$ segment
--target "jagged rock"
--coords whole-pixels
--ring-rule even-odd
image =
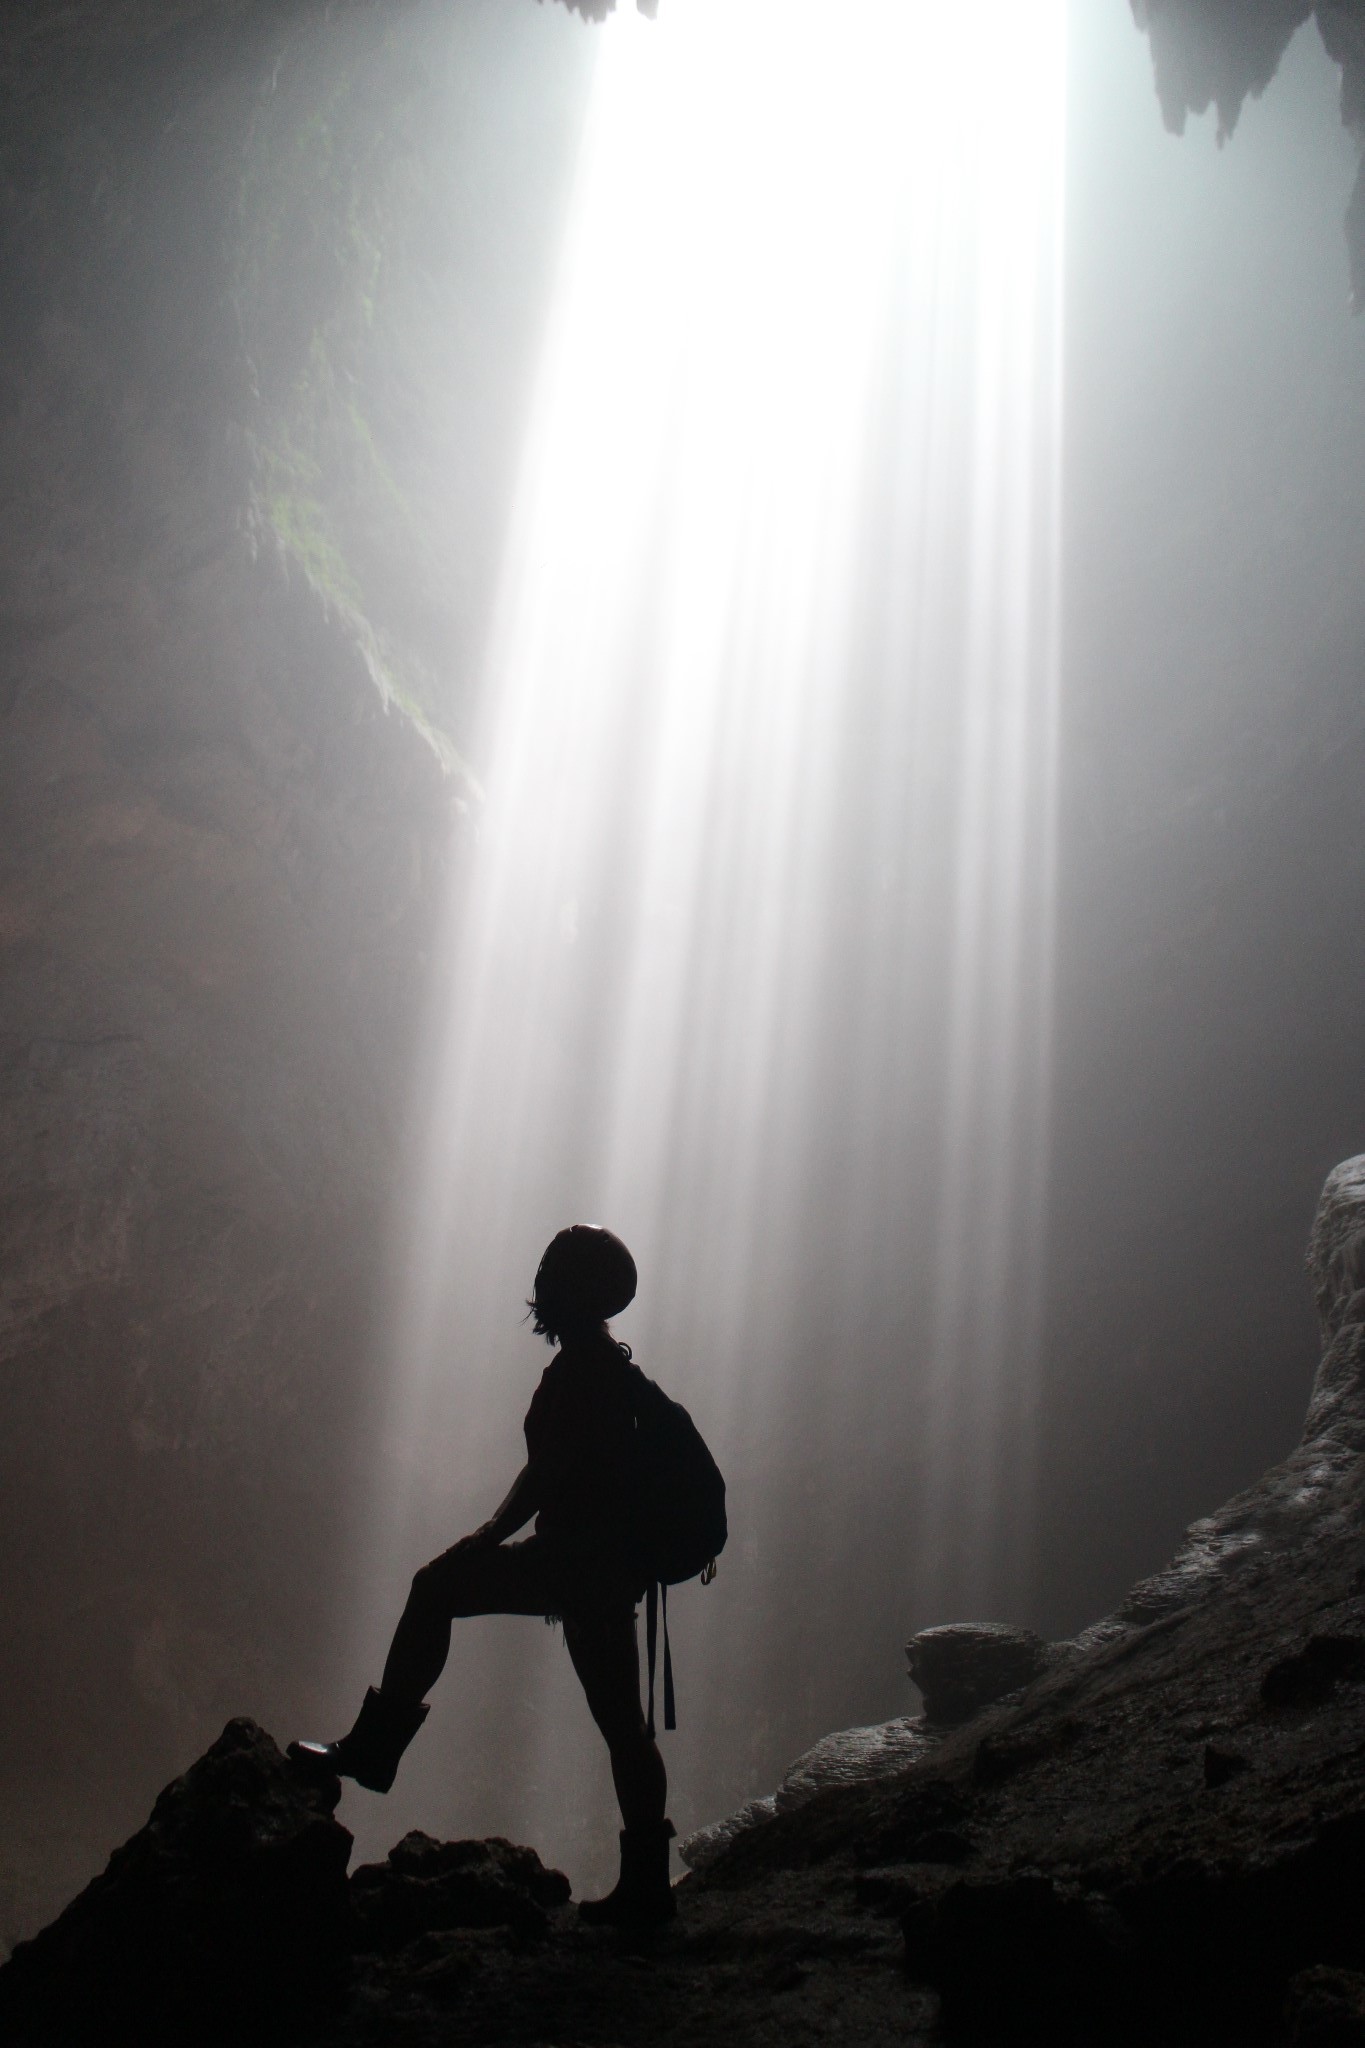
[[[922,1692],[926,1719],[939,1726],[954,1725],[967,1719],[984,1707],[1029,1683],[1047,1667],[1048,1647],[1035,1633],[1003,1624],[954,1624],[941,1625],[919,1632],[906,1646],[910,1677]]]
[[[546,1868],[534,1851],[499,1838],[443,1843],[419,1831],[412,1831],[395,1846],[384,1863],[359,1867],[351,1879],[351,1893],[357,1921],[356,1943],[381,1949],[399,1949],[420,1935],[462,1928],[511,1927],[526,1935],[544,1935],[549,1925],[547,1910],[569,1901],[570,1881],[559,1871]]]
[[[147,1825],[115,1853],[105,1869],[41,1935],[18,1946],[0,1976],[0,2034],[12,2048],[127,2040],[149,2045],[236,2039],[255,2030],[266,2035],[326,2012],[342,1986],[349,1952],[351,1915],[345,1875],[353,1838],[333,1817],[340,1784],[310,1781],[293,1772],[270,1737],[248,1719],[234,1719],[204,1757],[160,1794]]]
[[[160,1794],[147,1826],[116,1852],[105,1872],[35,1941],[20,1945],[0,1976],[0,2037],[17,2048],[128,2039],[150,2044],[271,2039],[336,2018],[355,1954],[392,1957],[422,1939],[463,1930],[507,1929],[524,1938],[545,1936],[552,1911],[571,1897],[567,1877],[544,1866],[533,1850],[503,1840],[442,1842],[414,1830],[380,1864],[363,1866],[346,1880],[352,1837],[333,1817],[341,1784],[295,1771],[256,1723],[237,1718],[201,1760]],[[448,1980],[452,1957],[438,1948],[413,1958],[411,1970]]]

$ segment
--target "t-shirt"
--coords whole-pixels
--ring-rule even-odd
[[[635,1426],[630,1363],[621,1349],[607,1337],[568,1343],[545,1370],[524,1422],[528,1460],[538,1491],[540,1507],[535,1526],[537,1535],[582,1555],[621,1557],[628,1546],[629,1485]]]

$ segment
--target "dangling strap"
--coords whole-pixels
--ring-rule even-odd
[[[664,1724],[666,1732],[676,1730],[675,1696],[667,1618],[667,1583],[662,1585],[663,1628],[664,1632]]]
[[[656,1734],[654,1706],[658,1624],[660,1600],[662,1594],[664,1654],[663,1665],[664,1724],[665,1731],[674,1731],[676,1727],[675,1695],[667,1617],[667,1584],[651,1580],[646,1595],[647,1628],[648,1705],[647,1734],[652,1741]]]
[[[648,1698],[647,1733],[650,1740],[655,1738],[654,1701],[658,1607],[658,1588],[656,1582],[651,1579],[647,1591],[647,1642]],[[666,1686],[668,1665],[666,1648]]]

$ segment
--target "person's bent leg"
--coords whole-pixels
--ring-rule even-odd
[[[419,1702],[440,1677],[448,1658],[454,1610],[449,1601],[446,1580],[454,1575],[442,1569],[446,1561],[440,1557],[414,1574],[405,1608],[396,1627],[384,1665],[380,1688],[384,1696]]]
[[[294,1742],[287,1752],[297,1764],[353,1778],[370,1790],[388,1792],[394,1781],[399,1761],[428,1714],[423,1695],[438,1679],[447,1661],[453,1617],[492,1612],[543,1613],[545,1598],[533,1540],[517,1545],[472,1551],[459,1544],[416,1573],[387,1657],[380,1688],[368,1690],[358,1718],[347,1735],[331,1743]]]
[[[542,1614],[552,1602],[540,1568],[535,1538],[521,1543],[472,1549],[459,1544],[417,1571],[390,1646],[381,1681],[382,1694],[419,1702],[440,1677],[449,1655],[452,1620],[490,1613]]]

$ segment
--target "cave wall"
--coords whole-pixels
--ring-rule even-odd
[[[171,7],[59,20],[43,9],[8,11],[0,36],[7,95],[1,203],[6,273],[0,404],[0,761],[6,826],[0,852],[0,1099],[5,1298],[0,1340],[0,1615],[8,1667],[0,1791],[0,1935],[10,1939],[95,1856],[138,1792],[242,1691],[292,1683],[277,1667],[291,1642],[324,1674],[331,1603],[324,1563],[345,1526],[398,1147],[426,939],[452,829],[468,794],[450,746],[410,714],[373,628],[271,515],[271,420],[243,345],[241,197],[260,165],[261,98],[288,57],[289,10]],[[272,356],[277,385],[292,389],[283,339]]]
[[[1030,1623],[1050,1634],[1079,1628],[1158,1555],[1152,1532],[1179,1528],[1279,1455],[1298,1425],[1314,1341],[1298,1279],[1304,1218],[1333,1159],[1365,1142],[1360,903],[1365,621],[1359,570],[1359,481],[1365,454],[1364,330],[1349,314],[1340,220],[1357,170],[1351,137],[1338,126],[1340,78],[1309,22],[1221,148],[1211,114],[1178,141],[1162,131],[1145,52],[1121,11],[1076,13],[1067,359],[1066,606],[1055,1107],[1038,1606]]]
[[[247,1690],[303,1722],[332,1698],[339,1554],[352,1555],[368,1489],[356,1464],[376,1423],[395,1178],[401,1171],[432,929],[479,796],[460,755],[496,573],[515,432],[558,215],[524,191],[566,185],[590,36],[568,13],[475,0],[463,7],[166,0],[119,10],[32,2],[0,18],[0,761],[5,827],[0,843],[0,1209],[6,1288],[0,1328],[0,1631],[16,1682],[0,1708],[0,1943],[29,1927],[96,1860],[152,1787]],[[512,63],[523,90],[490,92]]]

